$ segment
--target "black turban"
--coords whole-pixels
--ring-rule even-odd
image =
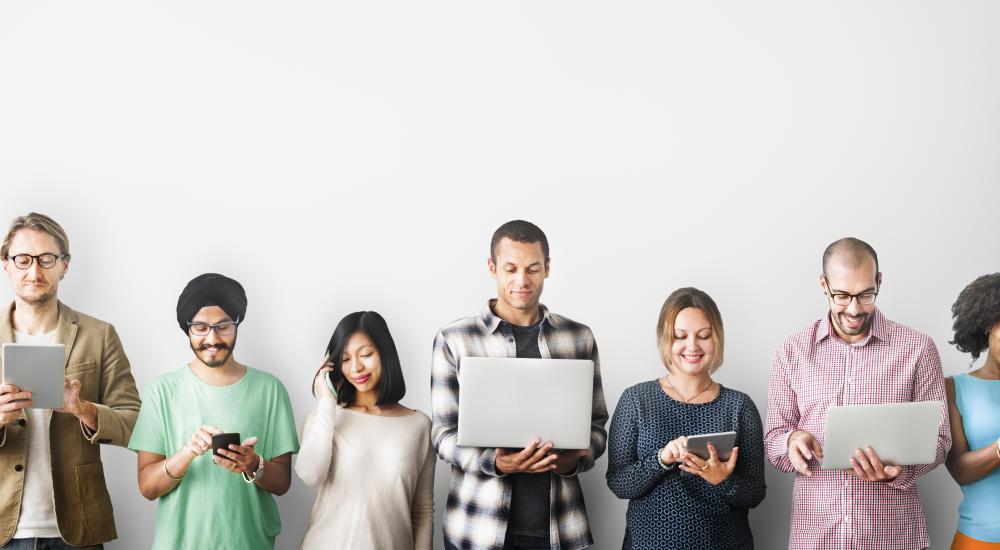
[[[217,306],[223,309],[232,320],[240,322],[244,319],[247,306],[247,299],[244,289],[240,283],[223,275],[212,273],[206,273],[192,279],[180,294],[176,308],[177,320],[183,332],[188,333],[188,323],[202,307]]]

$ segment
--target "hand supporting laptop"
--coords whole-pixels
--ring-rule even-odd
[[[873,449],[869,446],[864,449],[856,449],[855,456],[850,459],[854,470],[848,470],[848,473],[852,473],[860,479],[873,482],[888,482],[893,480],[900,475],[902,470],[899,466],[891,465],[884,465]]]
[[[855,456],[850,459],[852,468],[844,471],[866,481],[877,482],[889,482],[899,476],[902,470],[899,466],[884,464],[871,446],[864,449],[856,449]],[[788,437],[788,458],[795,470],[808,477],[812,476],[808,461],[813,459],[822,460],[823,456],[823,448],[812,434],[804,430],[797,430]]]
[[[578,460],[589,453],[588,449],[574,450],[554,450],[551,442],[542,443],[537,437],[525,448],[519,451],[513,451],[500,448],[496,448],[496,460],[495,467],[498,473],[505,475],[515,473],[540,473],[554,471],[560,474],[567,474],[573,471],[577,466]]]

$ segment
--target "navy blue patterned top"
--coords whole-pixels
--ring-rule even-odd
[[[619,400],[609,430],[607,483],[618,498],[629,499],[626,539],[634,550],[659,549],[753,549],[753,541],[748,519],[748,509],[758,505],[765,497],[764,456],[761,419],[753,402],[746,394],[720,386],[719,395],[710,403],[688,404],[669,398],[655,379],[627,388]],[[736,445],[739,449],[736,468],[731,476],[716,486],[676,468],[666,471],[658,463],[658,453],[665,444],[683,435],[687,436],[726,431],[737,431]]]

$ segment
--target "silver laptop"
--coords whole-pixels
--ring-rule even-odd
[[[855,450],[870,446],[884,464],[901,465],[931,464],[935,460],[939,427],[942,411],[942,403],[937,401],[841,406],[830,407],[827,416],[822,469],[851,469],[850,458],[854,457]]]
[[[536,437],[543,443],[552,441],[556,449],[586,449],[590,444],[594,363],[590,360],[491,358],[466,357],[461,360],[458,377],[460,386],[459,401],[458,446],[524,448]]]
[[[15,385],[24,391],[32,391],[33,408],[42,409],[56,409],[64,407],[64,382],[65,348],[63,344],[30,344],[4,343],[2,347],[3,367],[2,383]]]

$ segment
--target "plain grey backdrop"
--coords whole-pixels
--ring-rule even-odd
[[[751,395],[763,416],[771,352],[780,339],[826,312],[818,281],[822,248],[838,236],[857,235],[877,248],[886,278],[877,304],[890,318],[931,334],[940,349],[946,375],[967,370],[970,361],[950,346],[950,306],[963,286],[979,275],[1000,270],[995,242],[1000,164],[999,4],[987,1],[799,2],[367,2],[33,2],[0,4],[0,223],[33,209],[54,216],[69,231],[73,259],[59,296],[71,306],[117,325],[140,387],[191,359],[186,339],[173,320],[176,297],[190,277],[215,270],[243,281],[250,304],[235,352],[238,360],[276,374],[290,391],[299,423],[314,404],[309,385],[336,321],[349,312],[372,308],[386,316],[402,356],[409,391],[403,403],[429,412],[429,364],[433,334],[443,324],[477,311],[496,290],[486,270],[489,238],[496,226],[514,217],[532,220],[548,232],[553,267],[542,299],[551,309],[590,325],[600,346],[606,399],[612,411],[624,387],[662,375],[653,334],[660,303],[676,287],[693,285],[710,292],[722,309],[727,335],[727,360],[716,379]],[[109,549],[148,548],[156,509],[137,492],[135,455],[125,449],[107,448],[103,454],[121,536]],[[620,547],[626,507],[605,486],[606,459],[582,477],[597,549]],[[781,548],[787,540],[791,479],[767,467],[768,497],[751,515],[758,548]],[[942,466],[920,481],[934,548],[946,547],[954,531],[960,492]],[[298,548],[315,494],[297,480],[279,502],[283,523],[278,549]],[[436,485],[435,547],[450,473],[439,462]]]

